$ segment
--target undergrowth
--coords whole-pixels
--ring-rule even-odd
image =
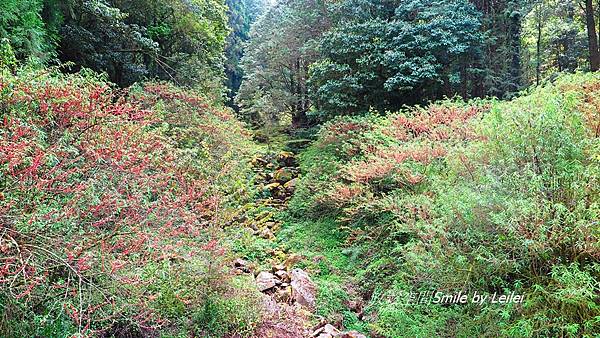
[[[250,158],[255,150],[250,135],[229,110],[211,105],[201,94],[164,83],[143,83],[127,89],[119,89],[99,75],[85,70],[77,74],[66,75],[53,68],[45,71],[1,68],[0,76],[0,337],[147,336],[195,336],[220,337],[226,334],[249,336],[260,321],[258,294],[251,281],[231,277],[228,269],[230,256],[221,227],[236,215],[236,206],[252,198]]]
[[[302,179],[290,205],[288,226],[283,231],[289,233],[289,246],[306,253],[307,268],[316,273],[323,305],[317,312],[329,318],[339,317],[344,325],[385,337],[478,336],[529,337],[595,337],[600,331],[600,224],[600,181],[600,77],[592,74],[577,74],[563,77],[510,102],[487,100],[469,102],[445,101],[392,114],[337,119],[323,126],[316,141],[301,157]],[[449,294],[522,294],[525,301],[506,304],[485,303],[481,304],[415,304],[410,297],[425,292]],[[360,322],[348,315],[349,292],[356,292],[365,302]]]

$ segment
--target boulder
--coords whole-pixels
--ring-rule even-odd
[[[332,335],[336,335],[340,333],[340,331],[336,328],[330,324],[326,324],[324,327],[324,332]]]
[[[290,181],[294,178],[294,174],[295,174],[292,168],[282,168],[275,171],[275,172],[273,176],[274,180],[280,183],[285,183]]]
[[[271,191],[271,192],[280,190],[282,189],[282,185],[280,183],[276,182],[268,184],[264,188],[264,190]]]
[[[279,281],[277,279],[274,275],[268,272],[264,271],[258,274],[256,278],[256,283],[258,287],[259,291],[263,292],[268,290],[276,286]]]
[[[254,166],[265,165],[268,163],[269,163],[266,159],[259,157],[255,157],[257,158],[252,159],[252,161],[251,161]]]
[[[280,164],[280,165],[288,167],[292,167],[296,165],[296,161],[295,154],[291,152],[284,152],[286,151],[279,153],[277,156],[277,160]]]
[[[300,269],[294,269],[291,273],[292,298],[299,304],[304,307],[310,310],[314,310],[316,305],[316,285],[312,281],[309,276],[306,272]]]
[[[289,193],[293,193],[295,190],[297,185],[298,179],[299,178],[294,178],[284,184],[284,189]]]
[[[326,324],[313,332],[311,336],[312,337],[335,337],[340,334],[340,331],[332,325],[330,324]]]
[[[261,238],[270,240],[275,238],[275,237],[271,230],[267,228],[265,228],[260,232],[260,236]]]

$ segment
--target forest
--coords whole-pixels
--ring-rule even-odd
[[[590,0],[0,0],[0,338],[261,338],[600,337],[600,2]]]

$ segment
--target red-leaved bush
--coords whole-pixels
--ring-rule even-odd
[[[204,284],[210,263],[223,254],[216,231],[222,216],[224,190],[217,183],[228,177],[238,177],[243,167],[245,133],[226,111],[212,108],[199,96],[164,84],[150,84],[132,90],[118,90],[94,77],[78,75],[30,74],[19,78],[4,74],[0,81],[0,298],[18,314],[17,308],[25,304],[36,314],[51,312],[54,317],[66,317],[78,334],[111,335],[120,330],[140,332],[168,325],[168,319],[160,313],[164,304],[173,301],[189,306],[199,303],[208,286]],[[174,292],[173,300],[165,300],[155,274],[165,268],[176,275],[173,285],[188,283],[196,292]],[[222,158],[237,158],[237,162],[219,165]]]
[[[462,107],[433,105],[426,109],[418,109],[390,117],[386,127],[381,130],[382,134],[392,138],[386,142],[375,143],[370,146],[366,147],[365,156],[355,159],[351,165],[346,168],[347,176],[353,181],[364,183],[393,177],[394,180],[402,184],[413,185],[423,181],[425,167],[434,161],[445,157],[449,148],[459,143],[475,140],[480,138],[469,125],[471,119],[481,114],[485,107]]]
[[[316,142],[301,155],[302,176],[290,204],[291,214],[307,229],[320,227],[306,237],[329,230],[344,238],[344,266],[366,303],[364,320],[370,322],[373,336],[398,337],[407,335],[444,336],[484,336],[489,332],[502,337],[594,336],[599,331],[600,297],[600,229],[598,221],[600,213],[600,77],[596,74],[566,75],[511,101],[485,100],[471,102],[449,101],[435,103],[424,109],[411,108],[397,114],[345,118],[331,121],[322,128]],[[523,295],[523,301],[510,304],[499,302],[468,304],[437,303],[426,295],[438,292],[444,295],[475,294],[499,295],[512,293]]]

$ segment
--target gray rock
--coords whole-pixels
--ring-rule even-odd
[[[260,236],[261,238],[266,239],[274,239],[275,237],[270,229],[266,228],[265,228],[261,231]]]
[[[340,331],[332,325],[330,324],[326,324],[324,327],[324,332],[332,335],[336,335],[340,333]]]
[[[274,275],[268,272],[264,271],[260,272],[256,278],[256,283],[258,287],[258,289],[262,292],[266,291],[276,286],[279,281],[278,280]]]
[[[334,337],[339,334],[340,334],[340,331],[332,325],[330,324],[326,324],[313,332],[311,336],[312,337],[318,337],[316,338],[323,337]]]
[[[316,287],[306,272],[300,269],[293,269],[291,275],[292,297],[297,303],[310,310],[314,310],[316,305]]]

